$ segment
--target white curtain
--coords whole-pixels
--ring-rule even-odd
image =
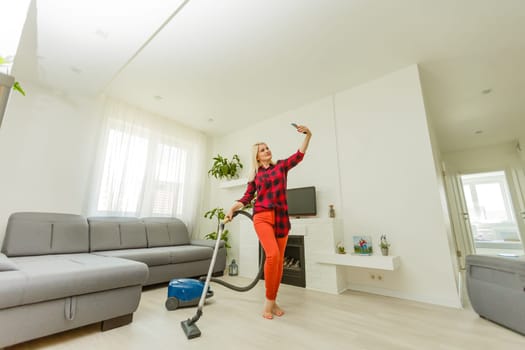
[[[204,175],[204,160],[206,145],[206,138],[204,134],[167,119],[114,100],[106,99],[104,111],[104,121],[99,149],[94,170],[94,178],[88,212],[90,216],[174,216],[180,218],[191,228],[196,221]]]

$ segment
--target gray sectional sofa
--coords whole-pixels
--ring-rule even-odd
[[[214,241],[190,240],[185,223],[175,218],[84,217],[80,215],[53,213],[14,213],[9,218],[0,258],[0,348],[43,336],[93,323],[101,322],[102,331],[132,322],[132,313],[138,308],[142,286],[169,281],[173,278],[201,276],[207,274],[213,251]],[[215,275],[223,273],[226,263],[226,249],[222,241],[214,268]],[[163,308],[163,303],[159,303],[159,309]]]

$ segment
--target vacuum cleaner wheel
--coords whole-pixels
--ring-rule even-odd
[[[165,305],[166,309],[172,311],[172,310],[176,310],[179,306],[179,302],[178,298],[174,297],[170,297],[166,300]]]

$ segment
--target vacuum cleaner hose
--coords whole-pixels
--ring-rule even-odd
[[[259,265],[259,270],[256,276],[253,281],[249,284],[245,286],[237,286],[218,278],[211,278],[211,281],[222,285],[228,288],[239,292],[243,292],[251,290],[259,281],[263,275],[264,269],[265,255],[263,250],[261,250]],[[233,218],[239,214],[243,215],[247,217],[253,222],[253,216],[247,212],[242,210],[238,210],[233,213]],[[199,279],[202,280],[206,280],[204,276]]]

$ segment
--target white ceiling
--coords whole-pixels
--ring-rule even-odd
[[[436,129],[442,152],[510,141],[525,135],[525,0],[255,0],[127,0],[39,0],[30,16],[17,57],[17,72],[34,72],[41,84],[72,93],[95,94],[103,92],[210,134],[236,129],[295,108],[327,95],[350,88],[415,63],[419,64],[427,110]]]

